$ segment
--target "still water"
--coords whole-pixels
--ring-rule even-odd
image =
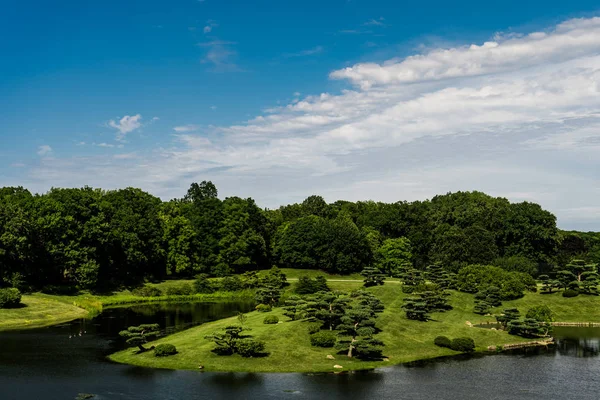
[[[96,400],[111,399],[167,400],[210,399],[493,399],[600,399],[600,328],[556,328],[558,343],[554,350],[546,351],[537,350],[519,354],[452,358],[386,368],[375,371],[349,374],[256,374],[210,373],[148,369],[111,363],[104,358],[106,354],[121,348],[118,332],[128,326],[143,323],[158,322],[172,331],[250,310],[252,304],[238,303],[197,303],[130,307],[108,310],[92,320],[82,320],[48,328],[0,334],[0,400],[64,400],[75,399],[78,393],[93,393]]]

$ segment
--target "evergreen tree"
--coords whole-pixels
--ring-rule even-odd
[[[140,352],[149,350],[142,346],[155,338],[160,334],[160,328],[158,324],[143,324],[138,326],[131,326],[124,330],[118,333],[121,337],[126,338],[126,343],[133,346],[137,346]]]
[[[364,286],[367,287],[379,285],[383,285],[386,277],[380,270],[375,267],[371,266],[367,266],[362,270],[361,275],[364,276]]]
[[[510,309],[505,309],[501,315],[496,316],[496,318],[497,322],[501,324],[504,329],[506,329],[509,322],[520,319],[520,312],[515,308],[508,308]]]

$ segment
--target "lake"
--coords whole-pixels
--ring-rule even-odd
[[[343,374],[297,374],[205,373],[198,371],[177,371],[150,369],[117,364],[108,361],[104,356],[123,347],[117,332],[131,325],[158,322],[172,332],[205,322],[249,311],[253,304],[221,302],[217,303],[161,304],[109,309],[91,320],[79,320],[53,327],[15,332],[0,333],[0,400],[64,400],[75,399],[78,393],[93,393],[96,400],[112,399],[169,400],[210,399],[429,399],[599,399],[600,389],[600,328],[556,328],[557,347],[551,350],[530,349],[526,352],[486,356],[465,356],[384,368],[374,371]]]

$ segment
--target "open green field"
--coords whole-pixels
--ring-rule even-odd
[[[113,361],[142,366],[175,369],[197,369],[201,364],[206,371],[258,372],[332,372],[335,364],[342,365],[344,370],[367,369],[417,360],[457,354],[451,350],[434,346],[433,341],[436,336],[443,335],[453,338],[463,336],[473,337],[479,350],[485,350],[487,346],[522,342],[527,340],[499,331],[468,327],[467,322],[475,323],[496,320],[492,317],[479,316],[473,313],[473,295],[453,291],[451,299],[453,311],[432,314],[433,321],[423,322],[407,320],[401,308],[402,300],[405,296],[397,285],[386,285],[369,289],[384,302],[386,309],[378,318],[378,327],[383,331],[377,335],[385,344],[384,356],[390,361],[361,361],[336,354],[334,349],[315,348],[310,345],[306,322],[288,320],[282,313],[282,309],[278,308],[271,313],[248,312],[245,326],[251,328],[249,334],[256,339],[265,341],[270,356],[263,358],[243,358],[238,355],[228,356],[218,356],[210,351],[215,345],[204,337],[228,325],[238,324],[236,317],[208,323],[164,338],[150,344],[171,343],[177,347],[179,354],[170,357],[158,358],[150,352],[135,355],[135,350],[129,349],[109,356]],[[360,287],[361,283],[351,282],[330,282],[333,289],[347,290]],[[268,313],[279,316],[281,322],[276,325],[266,325],[261,322]],[[327,359],[327,355],[335,355],[335,360]]]
[[[28,328],[34,328],[48,326],[69,321],[74,319],[86,317],[89,313],[82,308],[54,299],[36,295],[24,295],[22,298],[22,307],[10,309],[0,309],[0,330],[10,330]]]

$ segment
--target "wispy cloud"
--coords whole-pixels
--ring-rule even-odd
[[[322,46],[317,46],[312,48],[293,53],[288,53],[284,54],[284,57],[288,58],[309,56],[323,53],[324,51],[324,47]]]
[[[380,19],[371,19],[363,24],[363,26],[373,26],[384,27],[388,25],[383,21],[386,20],[382,17],[378,18]]]
[[[38,149],[37,154],[41,156],[45,156],[50,155],[53,151],[52,147],[48,145],[41,145],[43,146],[39,146]]]
[[[173,128],[173,130],[179,133],[190,132],[196,131],[200,129],[200,126],[198,125],[188,124],[190,125],[177,126]]]
[[[139,129],[142,125],[141,121],[142,117],[140,114],[138,114],[131,116],[127,115],[123,117],[116,122],[115,120],[111,120],[108,122],[108,126],[116,129],[120,132],[117,135],[117,140],[123,140],[127,134],[137,129]]]
[[[216,21],[212,20],[208,20],[206,23],[206,24],[203,29],[203,33],[206,34],[210,33],[214,30],[212,29],[219,26],[219,25]]]
[[[237,53],[233,47],[236,43],[234,42],[215,39],[211,41],[198,43],[198,46],[205,49],[205,54],[200,63],[212,65],[212,71],[217,72],[230,72],[241,71],[241,68],[236,63]]]

